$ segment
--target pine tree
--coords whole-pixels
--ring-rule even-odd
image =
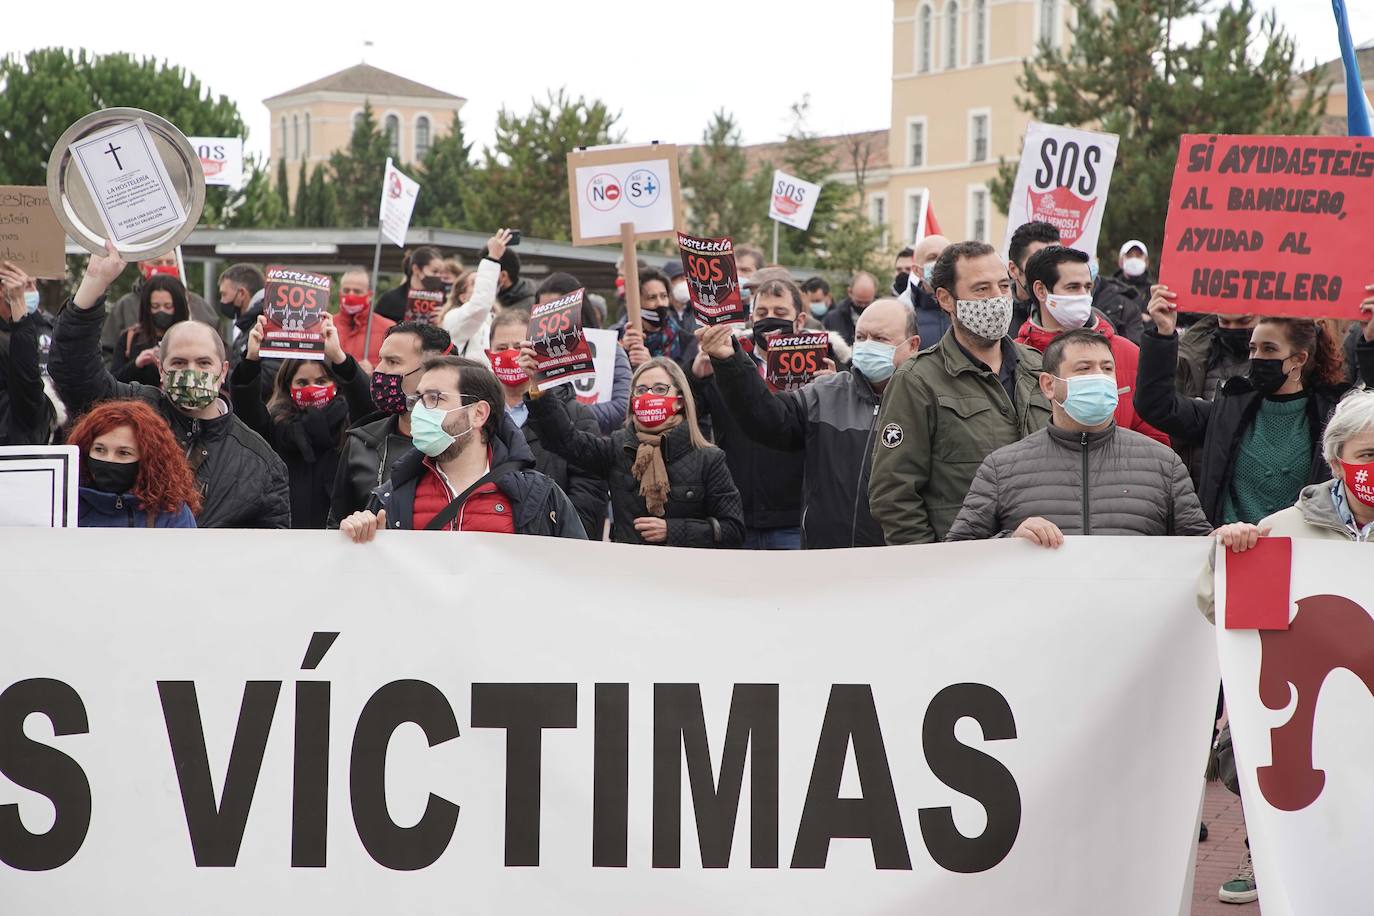
[[[310,222],[312,206],[312,202],[309,195],[310,188],[306,160],[302,158],[299,171],[292,223],[299,228],[314,225]]]
[[[287,170],[285,159],[278,161],[277,173],[275,190],[280,204],[280,210],[283,221],[289,220],[291,211]]]
[[[337,198],[337,224],[348,227],[368,227],[377,225],[380,194],[390,147],[387,137],[380,131],[370,102],[365,102],[364,108],[355,125],[347,151],[335,151],[331,156],[329,166],[333,185]]]
[[[1179,136],[1184,133],[1313,134],[1319,127],[1326,96],[1312,72],[1301,73],[1292,37],[1279,27],[1272,11],[1257,19],[1251,0],[1216,8],[1202,0],[1119,0],[1098,14],[1094,0],[1071,0],[1078,20],[1073,45],[1057,49],[1043,44],[1018,79],[1018,106],[1040,121],[1116,132],[1120,140],[1097,254],[1104,265],[1115,264],[1115,252],[1124,239],[1139,238],[1156,251],[1161,243]],[[1014,182],[1017,162],[1004,162],[990,188],[995,203],[1005,212]],[[1177,38],[1181,19],[1200,21],[1201,35],[1191,42]]]
[[[693,234],[708,237],[730,236],[738,243],[763,243],[765,233],[762,226],[767,216],[772,167],[762,169],[750,178],[747,159],[741,144],[741,131],[732,115],[722,109],[714,113],[702,135],[702,144],[693,147],[681,172],[684,206],[688,212],[688,224]]]
[[[473,167],[470,159],[472,144],[466,141],[461,117],[455,112],[448,133],[436,140],[427,152],[418,177],[422,190],[416,201],[414,221],[417,225],[457,229],[478,228],[469,225],[466,199],[472,193]]]
[[[830,149],[809,130],[806,123],[809,112],[809,95],[791,106],[792,126],[783,147],[780,168],[796,177],[822,186],[809,228],[803,231],[784,225],[779,226],[779,260],[786,264],[799,265],[813,265],[823,260],[823,240],[826,233],[831,231],[844,201],[851,194],[851,189],[825,180],[836,170]]]
[[[333,183],[327,178],[325,165],[319,165],[312,171],[309,182],[309,211],[307,225],[317,227],[334,227],[338,225],[338,210],[337,193]]]
[[[612,131],[620,114],[611,112],[601,100],[571,99],[563,88],[556,93],[550,92],[546,101],[534,101],[529,114],[521,116],[503,108],[497,117],[495,146],[484,150],[483,165],[474,178],[465,207],[470,226],[485,231],[502,226],[516,226],[532,237],[565,240],[570,238],[567,162],[567,153],[579,147],[621,142],[620,133]]]
[[[250,154],[245,159],[245,170],[247,177],[243,186],[233,197],[224,210],[223,225],[227,228],[277,228],[287,223],[287,216],[282,210],[281,198],[273,186],[263,162]]]

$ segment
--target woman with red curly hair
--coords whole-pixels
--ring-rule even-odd
[[[140,400],[111,400],[96,405],[76,423],[66,441],[80,450],[81,481],[78,520],[79,527],[197,528],[194,515],[202,503],[191,469],[166,422],[152,407]]]

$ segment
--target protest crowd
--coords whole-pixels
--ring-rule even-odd
[[[1201,315],[1188,310],[1189,292],[1156,283],[1145,243],[1122,239],[1115,275],[1105,276],[1046,221],[1016,227],[1006,259],[988,244],[928,235],[896,256],[892,278],[856,273],[840,296],[820,277],[801,283],[750,245],[733,248],[745,324],[700,321],[679,259],[637,262],[639,318],[613,317],[576,277],[555,272],[536,284],[523,275],[510,230],[498,229],[472,269],[428,246],[408,251],[402,283],[372,300],[373,278],[359,267],[342,274],[336,312],[321,319],[322,359],[275,358],[266,347],[265,266],[241,262],[222,271],[214,305],[188,290],[171,257],[142,261],[134,291],[112,303],[106,292],[128,267],[112,245],[90,262],[57,315],[40,311],[34,280],[12,264],[0,266],[0,445],[74,444],[81,453],[80,525],[109,527],[335,528],[356,543],[387,537],[383,529],[475,531],[714,549],[782,550],[869,547],[1011,537],[1054,550],[1070,535],[1217,537],[1239,551],[1270,534],[1368,541],[1374,525],[1374,396],[1374,286],[1367,287],[1362,321],[1346,323],[1262,314]],[[573,296],[583,328],[610,327],[619,337],[609,401],[581,403],[569,385],[552,385],[530,331],[542,308]],[[801,384],[776,385],[767,351],[800,334],[825,351]],[[1254,875],[1244,866],[1222,899],[1253,900]],[[408,304],[416,291],[439,306],[417,317]],[[46,367],[40,366],[40,333],[52,336]]]

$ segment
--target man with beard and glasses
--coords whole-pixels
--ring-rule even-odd
[[[897,369],[884,393],[873,450],[869,495],[871,515],[882,527],[888,545],[926,543],[942,540],[957,516],[980,464],[991,453],[1049,425],[1052,410],[1038,383],[1042,364],[1040,353],[1007,337],[1013,308],[1006,266],[989,244],[971,241],[951,245],[939,256],[929,279],[941,308],[952,317],[952,327],[940,341]]]
[[[475,361],[453,355],[426,359],[415,395],[411,397],[410,429],[415,448],[395,464],[390,478],[373,492],[368,509],[351,514],[339,528],[356,543],[369,542],[380,529],[474,531],[586,539],[576,508],[554,481],[534,469],[535,461],[520,429],[506,416],[500,384],[490,369]]]
[[[224,343],[213,327],[193,320],[173,324],[160,340],[161,387],[116,381],[100,358],[100,334],[105,318],[105,291],[126,266],[109,242],[104,255],[93,255],[78,289],[57,319],[49,367],[53,381],[71,415],[78,416],[98,402],[115,398],[139,399],[151,405],[167,422],[191,466],[204,503],[197,516],[198,528],[290,528],[290,500],[286,466],[266,442],[235,416],[219,389],[229,372]]]

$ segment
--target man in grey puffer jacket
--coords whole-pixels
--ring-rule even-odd
[[[1051,426],[992,453],[984,460],[946,540],[983,539],[1011,534],[1050,548],[1062,546],[1064,535],[1207,535],[1211,531],[1183,463],[1171,449],[1137,432],[1117,427],[1113,418],[1118,392],[1110,343],[1096,332],[1080,329],[1061,335],[1045,350],[1039,388],[1053,406]]]

